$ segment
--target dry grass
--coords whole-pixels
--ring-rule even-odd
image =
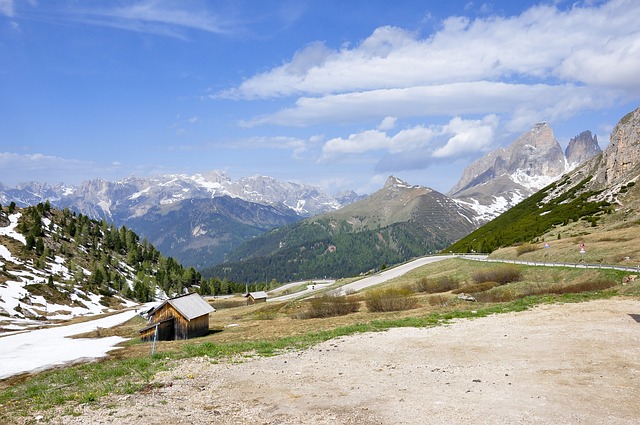
[[[436,294],[438,295],[433,295],[427,298],[427,301],[430,306],[439,307],[444,307],[450,304],[453,298],[449,297],[445,296],[446,295]]]
[[[432,294],[447,292],[459,288],[459,281],[451,276],[445,276],[447,275],[436,278],[423,277],[417,280],[414,286],[415,292],[422,292]]]
[[[557,284],[552,286],[542,293],[559,294],[572,294],[586,292],[606,290],[617,285],[617,283],[610,279],[594,279],[565,285]]]
[[[407,310],[416,308],[418,305],[418,301],[410,290],[405,288],[392,288],[375,289],[367,292],[364,297],[365,304],[370,312],[386,312]]]
[[[493,288],[500,285],[496,282],[480,282],[482,283],[477,283],[466,285],[451,292],[454,294],[468,293],[467,294],[483,292]]]
[[[350,296],[337,296],[325,294],[321,296],[313,298],[309,300],[307,309],[294,315],[294,317],[299,319],[322,318],[341,316],[348,314],[357,312],[360,307],[360,302],[356,297]]]
[[[516,293],[513,289],[505,287],[499,287],[492,290],[484,292],[471,294],[476,300],[477,302],[490,303],[498,303],[509,302],[521,297]]]
[[[620,212],[609,216],[605,216],[596,227],[591,227],[590,223],[582,220],[555,229],[542,236],[538,244],[548,243],[549,247],[526,252],[517,252],[524,245],[501,248],[490,255],[491,258],[546,262],[557,262],[569,264],[587,263],[592,264],[617,264],[627,266],[640,266],[640,252],[637,248],[640,237],[640,224],[637,219],[635,212],[627,218],[620,218],[624,213]],[[580,245],[584,241],[586,254],[580,254]]]
[[[472,274],[472,279],[477,283],[492,282],[501,285],[522,280],[522,270],[520,267],[513,265],[494,265],[496,266],[484,267],[477,270]]]
[[[520,245],[516,247],[516,253],[519,257],[520,256],[527,253],[536,251],[538,248],[535,244],[527,243]]]

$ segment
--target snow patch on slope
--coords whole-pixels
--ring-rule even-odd
[[[520,169],[513,173],[509,177],[512,181],[522,186],[535,192],[558,180],[562,175],[562,174],[556,176],[536,175],[532,176],[527,174],[524,170]]]
[[[468,202],[458,199],[452,199],[460,205],[473,209],[476,213],[476,219],[482,221],[489,221],[506,211],[513,206],[525,199],[524,195],[518,191],[510,192],[510,197],[500,196],[493,196],[493,202],[487,205],[481,204],[477,199],[469,198],[473,202]]]

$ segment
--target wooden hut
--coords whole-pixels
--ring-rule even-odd
[[[142,340],[147,341],[153,340],[157,329],[157,340],[170,340],[187,339],[208,334],[209,330],[209,313],[215,311],[197,292],[167,300],[150,311],[148,315],[150,325],[139,331],[141,335]]]
[[[247,299],[247,304],[253,304],[262,302],[266,302],[268,296],[266,292],[262,291],[258,291],[256,292],[250,292],[245,295]]]

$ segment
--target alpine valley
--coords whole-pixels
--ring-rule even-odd
[[[220,263],[224,258],[225,254],[246,240],[270,230],[322,212],[334,210],[359,198],[357,194],[349,192],[332,197],[319,188],[290,182],[281,182],[270,177],[255,176],[232,181],[221,170],[193,175],[162,175],[150,178],[131,177],[120,181],[91,180],[76,186],[68,186],[62,183],[54,186],[35,182],[25,183],[12,188],[0,187],[0,204],[7,205],[11,202],[22,208],[47,201],[54,207],[60,209],[67,208],[95,220],[103,219],[119,227],[126,226],[145,238],[165,254],[188,266],[201,267]]]
[[[325,276],[343,277],[378,269],[445,248],[600,153],[597,140],[588,130],[572,139],[564,153],[547,123],[538,123],[508,146],[489,153],[468,166],[458,182],[447,195],[425,187],[412,185],[391,175],[382,188],[368,197],[349,192],[332,196],[316,187],[259,176],[232,181],[221,170],[194,175],[163,175],[150,178],[133,177],[114,182],[99,180],[88,181],[76,187],[60,184],[53,186],[35,182],[22,184],[12,188],[0,187],[0,204],[6,205],[13,202],[20,207],[28,207],[47,200],[53,208],[68,209],[93,219],[132,229],[166,256],[202,271],[204,276],[225,278],[235,282],[285,281]]]

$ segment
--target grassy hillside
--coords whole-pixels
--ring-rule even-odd
[[[316,219],[297,223],[274,231],[250,241],[234,252],[230,259],[237,259],[203,271],[203,275],[240,282],[267,282],[273,279],[282,282],[328,276],[336,278],[356,275],[360,273],[398,263],[410,258],[434,252],[451,241],[443,234],[437,234],[427,227],[416,221],[398,223],[376,230],[365,230],[354,231],[354,226],[346,221],[337,222],[329,219]],[[242,260],[246,256],[250,258]]]
[[[281,282],[323,277],[337,278],[358,275],[399,263],[440,250],[473,229],[472,213],[445,196],[429,188],[409,185],[391,176],[383,188],[370,196],[336,211],[320,215],[273,231],[249,241],[228,255],[225,263],[202,271],[203,275],[227,279],[239,282],[257,282],[275,279]]]
[[[557,226],[564,226],[581,220],[589,222],[591,226],[596,226],[598,221],[605,215],[614,211],[609,202],[593,200],[603,191],[596,191],[587,189],[587,185],[592,178],[588,177],[574,183],[569,176],[565,177],[541,190],[447,248],[446,251],[459,252],[491,252],[499,248],[515,244],[535,241]],[[551,194],[560,191],[559,196],[551,196]]]

